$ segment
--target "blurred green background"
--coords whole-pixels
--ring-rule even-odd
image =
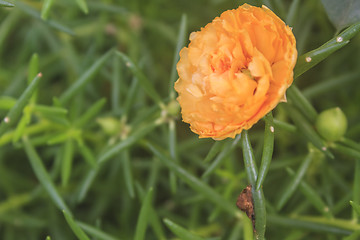
[[[190,32],[197,31],[225,10],[236,8],[246,1],[210,0],[171,0],[35,1],[12,1],[14,7],[0,7],[0,118],[4,119],[14,109],[9,125],[3,119],[0,131],[0,239],[187,239],[252,239],[252,227],[245,215],[235,208],[237,196],[248,184],[239,138],[216,142],[210,139],[198,139],[181,120],[172,85],[177,78],[175,68],[179,49],[187,44]],[[289,92],[289,104],[281,103],[273,112],[275,120],[275,143],[273,160],[263,186],[267,213],[266,239],[357,239],[360,229],[359,216],[356,210],[360,200],[360,81],[360,36],[356,35],[348,44],[293,81],[296,88]],[[254,1],[246,3],[258,6],[265,4],[291,27],[296,37],[299,56],[320,46],[340,32],[330,21],[323,6],[328,1],[312,0],[274,0]],[[345,136],[335,141],[327,141],[319,136],[314,126],[319,112],[338,106],[347,117],[348,127]],[[256,161],[260,165],[263,144],[264,121],[260,122],[249,131]],[[30,81],[37,84],[26,99],[24,92],[31,87]],[[329,157],[329,151],[322,152],[320,146],[326,146],[335,157]],[[43,74],[41,78],[32,80],[39,71]],[[297,177],[287,174],[292,170]],[[354,208],[349,204],[350,199],[354,202]]]

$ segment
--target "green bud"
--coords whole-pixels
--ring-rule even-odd
[[[119,131],[121,126],[120,121],[114,118],[110,117],[102,117],[104,118],[99,118],[96,120],[97,122],[101,127],[104,132],[109,135],[114,135],[118,134]]]
[[[179,103],[175,100],[173,100],[167,105],[166,109],[169,115],[172,116],[176,116],[178,115],[180,111],[180,107]]]
[[[347,127],[347,119],[345,115],[340,108],[336,107],[337,108],[333,108],[326,110],[319,114],[319,115],[316,122],[316,127],[319,133],[325,140],[330,141],[335,141],[340,139],[345,134]]]

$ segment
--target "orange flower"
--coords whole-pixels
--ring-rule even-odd
[[[202,138],[211,137],[218,140],[229,137],[233,138],[244,129],[248,129],[266,114],[272,110],[281,100],[285,100],[285,91],[291,84],[293,80],[293,69],[295,65],[297,56],[296,43],[294,36],[290,28],[270,10],[264,6],[260,8],[245,4],[236,9],[226,11],[199,31],[191,33],[189,46],[182,49],[180,53],[180,60],[177,65],[179,78],[175,84],[175,89],[179,95],[178,100],[182,109],[183,121],[189,123],[192,130]]]

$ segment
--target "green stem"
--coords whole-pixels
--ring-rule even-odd
[[[257,169],[255,160],[252,148],[248,134],[247,130],[243,131],[241,139],[242,141],[243,154],[245,167],[247,174],[248,180],[251,185],[254,186],[256,185],[257,175]]]
[[[252,194],[254,206],[255,220],[255,231],[256,231],[254,236],[256,240],[263,240],[264,238],[266,227],[266,215],[265,202],[262,189],[255,189],[255,187],[252,187]],[[247,174],[248,180],[251,186],[255,186],[257,178],[257,169],[252,147],[249,138],[247,131],[243,131],[241,139],[242,141],[243,155],[245,167]]]
[[[298,170],[295,175],[286,187],[281,195],[281,196],[276,207],[278,211],[280,211],[294,193],[301,181],[305,173],[314,157],[314,153],[311,151],[306,157],[300,166]]]
[[[303,114],[304,115],[313,123],[316,119],[318,114],[315,109],[311,103],[302,93],[295,85],[293,85],[287,90],[288,96],[292,103],[293,104],[299,108]]]
[[[173,64],[171,70],[169,88],[169,94],[171,99],[174,99],[175,97],[174,84],[177,78],[177,75],[176,66],[179,60],[179,54],[180,50],[184,47],[185,43],[185,39],[186,39],[185,35],[186,35],[187,18],[185,14],[183,14],[181,18],[180,24],[175,52],[173,60]]]
[[[3,120],[0,125],[0,136],[4,134],[7,130],[17,122],[29,100],[38,87],[42,75],[40,72],[31,82],[29,85],[17,101],[13,108],[11,108],[7,115]]]
[[[344,220],[340,219],[329,219],[325,217],[285,217],[272,215],[268,215],[268,221],[269,225],[279,225],[284,227],[288,227],[298,229],[302,229],[315,232],[322,232],[334,234],[340,234],[345,235],[349,234],[353,231],[360,229],[360,224],[355,224],[351,221]]]
[[[259,190],[261,187],[268,171],[269,169],[272,158],[273,151],[274,145],[274,132],[273,119],[272,112],[270,112],[265,118],[264,144],[262,156],[261,163],[257,180],[256,186],[256,190]]]
[[[353,202],[357,204],[360,204],[360,159],[357,159],[357,161],[355,163],[354,183],[353,188]],[[360,215],[353,210],[353,219],[356,221],[354,222],[359,222],[360,219]]]

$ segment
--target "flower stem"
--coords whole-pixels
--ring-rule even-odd
[[[245,167],[247,174],[248,180],[252,187],[252,193],[254,206],[255,220],[255,234],[254,236],[256,240],[263,240],[264,238],[266,226],[266,215],[265,202],[262,189],[255,189],[256,182],[257,178],[257,169],[254,156],[252,147],[249,138],[247,131],[243,131],[241,140],[242,140],[243,155]]]
[[[260,189],[264,180],[269,169],[272,158],[273,151],[274,145],[274,135],[273,116],[271,112],[270,113],[266,115],[265,120],[264,143],[262,157],[258,176],[256,186],[256,190]]]

